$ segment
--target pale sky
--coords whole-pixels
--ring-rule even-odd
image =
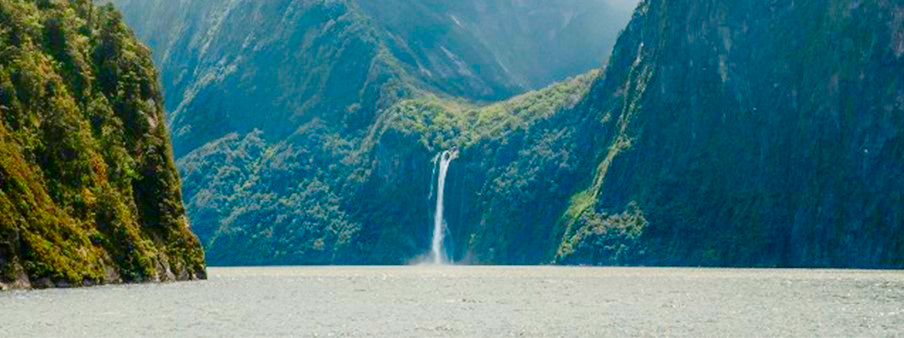
[[[632,11],[635,9],[640,0],[605,0],[614,6],[618,6],[620,8],[624,8],[625,10]]]

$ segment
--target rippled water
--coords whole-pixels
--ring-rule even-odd
[[[814,336],[879,336],[904,334],[904,271],[769,270],[533,267],[460,267],[412,266],[408,267],[296,267],[274,268],[209,268],[209,281],[12,292],[0,292],[0,336],[169,336],[174,335],[237,336],[282,335],[355,336],[495,336],[506,335],[549,336],[647,335],[712,336]]]

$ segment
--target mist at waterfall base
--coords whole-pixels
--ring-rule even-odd
[[[417,260],[415,264],[432,264],[439,265],[451,263],[451,259],[446,252],[445,247],[445,237],[448,228],[443,215],[445,182],[449,167],[452,161],[457,158],[459,154],[457,149],[453,149],[444,151],[436,155],[431,161],[433,168],[431,176],[431,183],[430,192],[427,198],[432,201],[435,196],[435,201],[436,205],[433,216],[431,247],[428,255]]]

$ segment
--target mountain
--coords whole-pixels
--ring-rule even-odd
[[[177,158],[231,132],[248,133],[260,128],[271,140],[283,140],[304,124],[316,118],[361,129],[373,123],[376,112],[419,90],[472,100],[500,100],[597,68],[630,17],[630,12],[602,1],[573,0],[551,3],[547,1],[497,1],[498,5],[487,7],[483,1],[346,1],[300,0],[258,1],[236,0],[149,1],[115,0],[137,33],[155,52],[155,62],[159,65],[172,127]],[[507,17],[512,22],[494,22]]]
[[[513,145],[485,165],[500,166],[498,174],[478,176],[492,181],[521,156],[517,145],[552,145],[558,132],[573,133],[574,126],[564,127],[551,123],[580,99],[597,73],[593,70],[630,17],[630,12],[605,5],[607,1],[507,1],[491,7],[482,2],[379,2],[290,0],[270,1],[119,1],[115,1],[136,31],[154,49],[170,111],[177,165],[182,173],[184,198],[193,227],[204,243],[210,264],[241,264],[404,263],[423,253],[430,240],[430,159],[440,150],[459,144],[465,153],[500,142]],[[603,37],[587,46],[550,61],[548,51],[570,49],[575,39],[546,39],[557,34]],[[562,84],[491,106],[482,101],[509,97],[562,79]],[[436,108],[436,116],[417,116],[414,110],[424,106],[453,109],[453,114]],[[469,207],[471,217],[479,216],[481,199],[456,202]],[[407,18],[425,17],[411,26],[387,10],[395,8]],[[549,163],[549,170],[570,169],[566,164]],[[563,69],[543,69],[546,62],[561,64]],[[479,119],[483,130],[465,130]],[[543,214],[554,221],[557,212],[548,209]],[[508,260],[508,255],[498,255],[486,262]],[[569,192],[542,185],[567,198]],[[520,140],[499,139],[504,135],[516,135]],[[495,23],[490,19],[507,17],[512,20]],[[538,255],[518,260],[538,262]],[[499,48],[502,42],[519,49]],[[461,190],[464,199],[475,193]],[[517,21],[524,26],[506,28]],[[568,80],[581,72],[591,73]]]
[[[96,7],[89,1],[1,1],[0,6],[0,141],[0,289],[84,285],[124,282],[205,279],[205,259],[199,242],[189,229],[181,200],[180,186],[165,125],[162,99],[149,50],[133,38],[118,12],[111,7]]]
[[[443,91],[452,95],[485,100],[506,99],[527,89],[539,89],[550,84],[601,66],[615,42],[616,34],[625,27],[633,9],[608,1],[596,0],[524,1],[505,0],[501,1],[464,0],[460,1],[426,0],[415,1],[399,0],[357,1],[383,31],[388,46],[403,63],[411,66],[409,72],[418,73]]]
[[[614,49],[602,86],[591,94],[601,98],[596,105],[597,118],[608,122],[594,134],[604,141],[595,145],[598,166],[585,190],[574,196],[562,224],[566,233],[555,260],[575,264],[604,264],[899,268],[904,266],[904,134],[904,5],[891,1],[814,1],[768,2],[749,0],[666,1],[644,0]]]
[[[616,14],[620,2],[468,1],[142,1],[119,0],[127,18],[156,52],[167,97],[186,206],[212,264],[398,264],[422,260],[430,248],[435,202],[435,158],[442,150],[457,149],[460,156],[451,163],[444,191],[447,253],[455,262],[495,264],[679,265],[694,266],[904,268],[903,162],[904,38],[902,5],[880,0],[766,2],[751,0],[643,0],[605,59],[610,32],[586,32],[593,27],[604,27],[609,14],[582,15],[608,3]],[[586,54],[608,62],[602,72],[571,66],[584,64]],[[572,43],[587,47],[574,53]]]

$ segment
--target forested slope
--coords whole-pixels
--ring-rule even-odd
[[[183,209],[178,178],[165,125],[163,104],[149,50],[133,38],[119,15],[112,7],[96,7],[89,1],[24,1],[0,0],[0,288],[44,287],[123,282],[197,279],[205,277],[205,263],[200,243],[190,230]]]

